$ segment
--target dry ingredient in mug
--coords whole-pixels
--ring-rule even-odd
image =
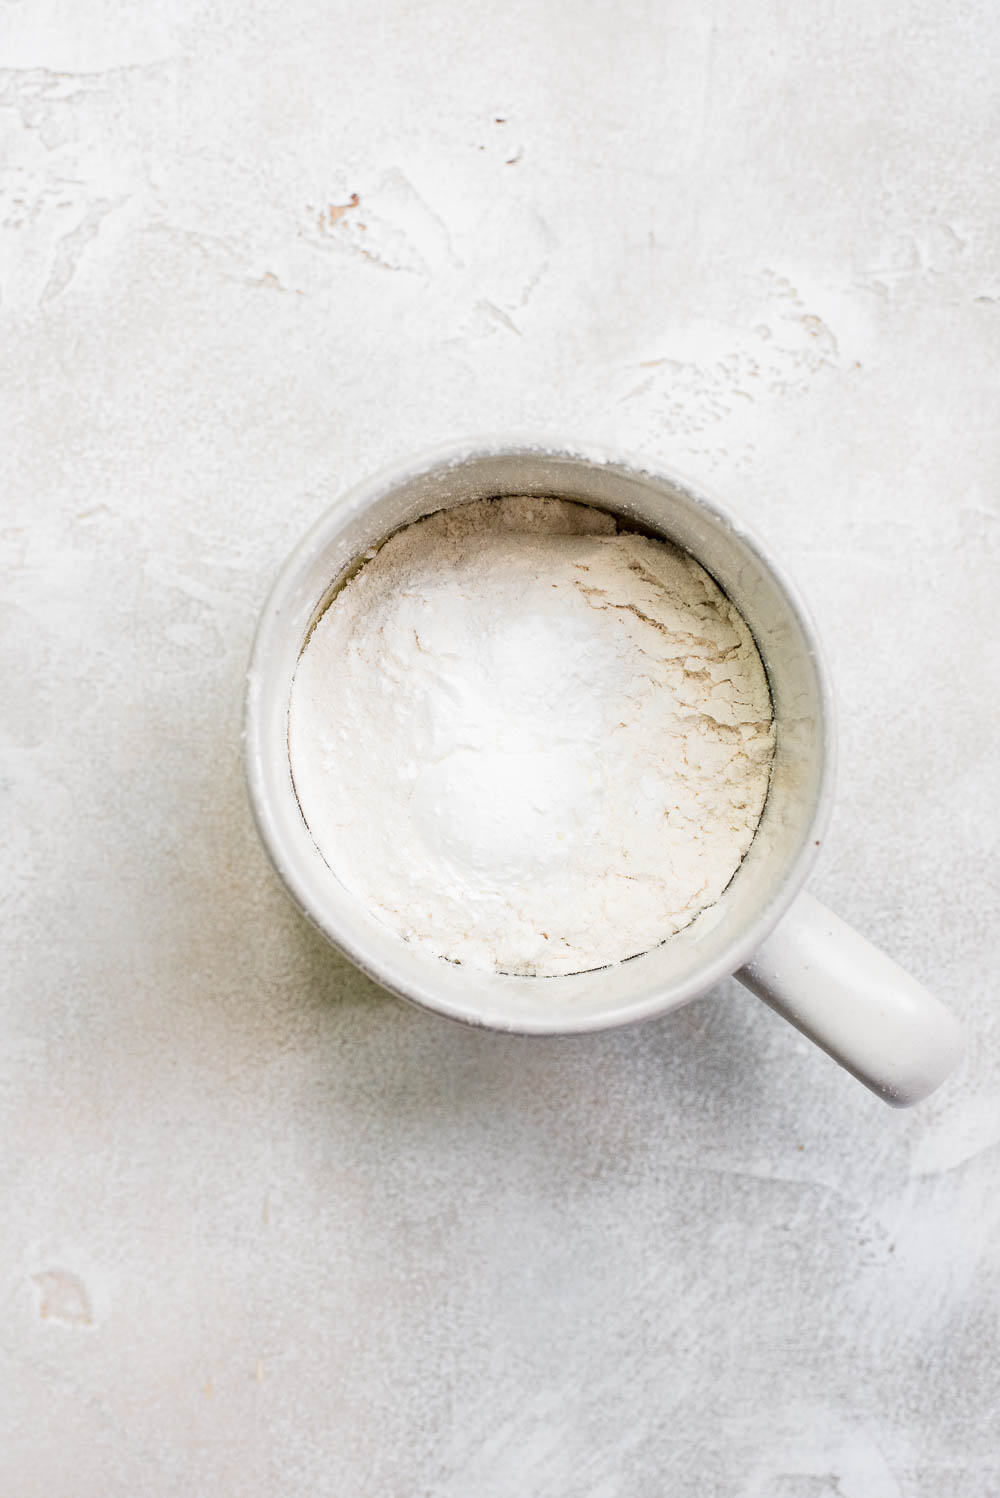
[[[646,951],[689,923],[724,891],[753,838],[766,795],[774,742],[771,705],[764,669],[746,623],[702,567],[671,544],[623,531],[607,513],[564,500],[517,497],[469,503],[418,521],[390,538],[336,596],[318,623],[298,664],[290,702],[289,743],[294,783],[309,831],[335,875],[385,923],[432,954],[486,969],[545,976],[596,968]]]

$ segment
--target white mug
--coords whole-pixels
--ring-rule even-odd
[[[792,584],[766,548],[736,518],[677,474],[647,460],[613,455],[593,448],[501,439],[425,454],[359,484],[329,510],[292,552],[263,611],[250,664],[245,727],[246,768],[250,800],[264,847],[299,908],[330,941],[386,989],[430,1010],[479,1026],[533,1035],[592,1031],[658,1016],[703,994],[731,973],[883,1099],[897,1107],[915,1103],[933,1091],[957,1064],[964,1046],[958,1025],[936,997],[801,888],[823,840],[831,803],[834,752],[830,687],[812,624]],[[665,537],[687,550],[710,572],[744,617],[756,641],[770,681],[777,739],[771,782],[759,828],[739,869],[720,899],[683,930],[644,954],[599,970],[546,978],[505,975],[451,964],[410,944],[378,920],[334,875],[310,836],[296,797],[289,763],[287,729],[290,688],[300,653],[316,620],[368,550],[399,528],[431,512],[468,501],[510,494],[556,495],[593,504]]]

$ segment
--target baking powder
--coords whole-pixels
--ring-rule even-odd
[[[563,500],[517,497],[470,503],[419,521],[393,536],[340,591],[319,621],[300,659],[289,705],[289,745],[295,789],[313,838],[338,879],[399,935],[443,958],[510,973],[557,975],[603,966],[649,949],[685,926],[724,891],[753,838],[766,795],[773,748],[772,709],[764,669],[746,624],[702,567],[671,544],[623,531],[609,514]]]

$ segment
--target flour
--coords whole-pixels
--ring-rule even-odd
[[[519,497],[471,503],[424,519],[394,535],[337,595],[318,623],[298,664],[289,711],[289,746],[294,783],[310,833],[333,871],[388,927],[434,954],[482,968],[533,975],[565,974],[622,960],[664,941],[720,896],[752,841],[766,795],[773,745],[770,696],[762,664],[744,620],[698,563],[669,544],[618,530],[613,516],[568,501]]]

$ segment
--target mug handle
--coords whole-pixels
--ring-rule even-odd
[[[802,892],[772,934],[735,977],[888,1104],[895,1107],[913,1106],[934,1091],[957,1065],[964,1051],[963,1032],[954,1017],[928,990],[820,902]]]

